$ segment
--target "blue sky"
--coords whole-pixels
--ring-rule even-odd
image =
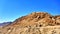
[[[53,15],[60,15],[60,0],[0,0],[0,23],[4,22],[13,21],[18,18],[25,15],[29,14],[33,12],[47,12]]]

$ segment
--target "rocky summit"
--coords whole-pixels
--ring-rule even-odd
[[[6,26],[0,27],[0,34],[60,34],[60,15],[54,16],[51,15],[45,12],[34,12],[28,15],[24,16],[23,16],[19,18],[14,21],[12,21],[14,22]]]

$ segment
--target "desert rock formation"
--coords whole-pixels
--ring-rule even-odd
[[[14,21],[13,22],[13,23],[7,26],[1,27],[0,28],[0,34],[60,34],[60,15],[56,16],[53,16],[47,13],[43,12],[35,12],[30,14],[17,19]]]

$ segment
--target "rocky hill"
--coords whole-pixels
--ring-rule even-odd
[[[54,16],[51,15],[47,13],[43,12],[36,12],[29,14],[30,15],[23,16],[19,18],[14,21],[12,21],[14,22],[10,24],[10,25],[2,27],[0,27],[0,34],[60,34],[60,15]]]
[[[7,26],[11,24],[13,22],[2,22],[4,23],[0,23],[0,27]]]

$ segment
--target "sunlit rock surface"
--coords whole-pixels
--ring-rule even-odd
[[[36,12],[29,14],[30,15],[22,16],[22,17],[17,19],[14,21],[12,21],[14,22],[6,26],[0,27],[0,34],[60,34],[60,16],[59,15],[57,16],[53,16],[47,13],[43,12]]]

